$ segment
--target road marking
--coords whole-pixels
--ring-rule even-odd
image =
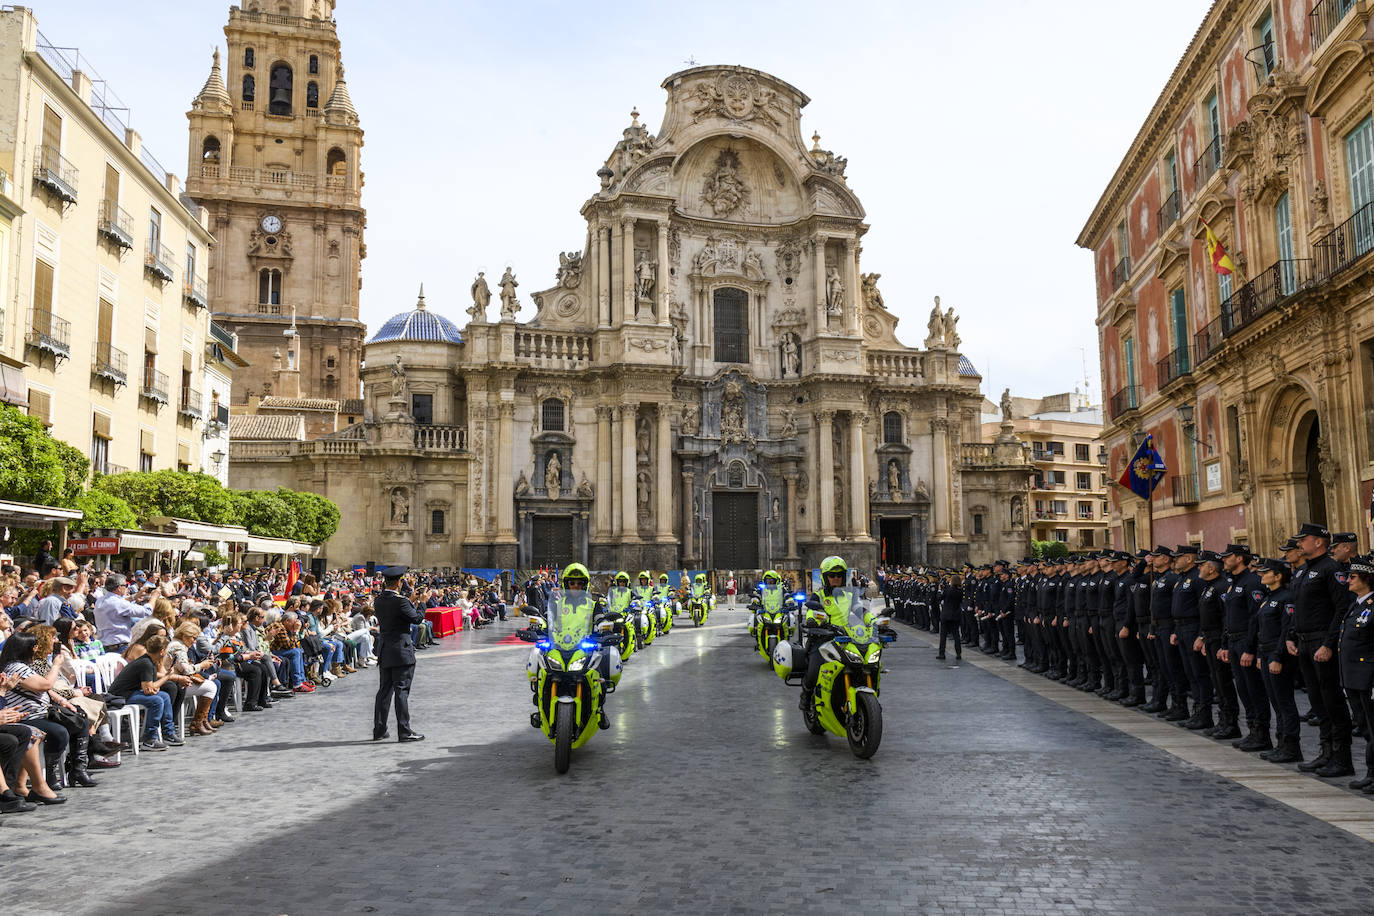
[[[1005,680],[1153,746],[1188,763],[1232,781],[1365,840],[1374,843],[1374,802],[1347,790],[1243,752],[1167,722],[1068,687],[992,657],[982,657],[974,650],[965,661]],[[916,637],[930,647],[938,646],[938,636],[907,626]]]

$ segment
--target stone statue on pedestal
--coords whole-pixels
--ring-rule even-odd
[[[827,312],[832,315],[837,315],[841,313],[843,308],[845,285],[837,268],[832,266],[827,269],[826,292],[826,300]]]
[[[558,452],[554,451],[550,455],[546,464],[545,481],[547,494],[549,499],[557,499],[560,493],[561,479],[561,460]]]
[[[491,292],[484,276],[484,272],[479,271],[470,289],[473,301],[473,305],[466,311],[476,322],[485,323],[486,319],[486,309],[491,299]]]
[[[401,356],[398,352],[391,367],[392,377],[392,400],[404,400],[406,389],[406,373]]]
[[[511,268],[507,267],[499,283],[500,288],[501,310],[500,314],[503,321],[513,321],[521,307],[517,300],[515,290],[518,285]]]

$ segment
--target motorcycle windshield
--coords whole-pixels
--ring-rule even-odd
[[[548,617],[550,637],[558,649],[573,650],[582,639],[591,633],[594,604],[589,593],[585,591],[555,589],[550,595]]]
[[[608,610],[623,613],[628,609],[631,598],[631,594],[630,589],[623,587],[613,587],[608,590],[607,599]]]
[[[764,585],[761,595],[761,603],[764,610],[770,612],[777,612],[781,611],[786,593],[780,585]]]
[[[861,590],[854,587],[846,587],[832,591],[832,596],[840,607],[847,608],[847,618],[844,628],[851,641],[859,645],[871,643],[874,639],[874,616],[867,606]]]

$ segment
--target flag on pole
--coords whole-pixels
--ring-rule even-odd
[[[295,585],[299,578],[300,572],[299,562],[293,559],[289,564],[286,582],[283,595],[284,598],[289,598],[292,594]]]
[[[1205,233],[1207,256],[1215,272],[1219,274],[1229,275],[1233,273],[1235,266],[1226,250],[1204,219],[1203,222]]]
[[[1153,448],[1153,437],[1150,433],[1139,447],[1119,479],[1118,483],[1142,498],[1149,498],[1153,490],[1167,473],[1167,467],[1159,453]]]

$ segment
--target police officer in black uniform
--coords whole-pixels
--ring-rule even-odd
[[[1248,732],[1244,739],[1232,742],[1233,746],[1246,752],[1270,750],[1273,746],[1270,735],[1271,709],[1264,684],[1263,675],[1258,666],[1241,664],[1251,621],[1267,594],[1259,576],[1251,567],[1252,554],[1246,545],[1229,544],[1222,555],[1228,582],[1223,598],[1224,614],[1222,648],[1218,654],[1219,661],[1230,664],[1233,680],[1240,704],[1245,708]]]
[[[1354,559],[1349,570],[1349,589],[1354,596],[1342,621],[1337,653],[1342,685],[1353,706],[1359,706],[1366,722],[1374,722],[1374,701],[1371,690],[1374,686],[1374,558],[1363,557]],[[1349,786],[1374,796],[1374,741],[1367,741],[1365,759],[1366,772],[1363,778],[1352,781]]]
[[[1344,694],[1341,690],[1335,651],[1345,613],[1351,599],[1347,586],[1348,577],[1328,553],[1331,536],[1326,526],[1306,522],[1295,536],[1307,562],[1292,583],[1295,611],[1285,640],[1288,652],[1297,657],[1313,713],[1319,718],[1320,754],[1314,760],[1300,765],[1299,769],[1325,777],[1353,775],[1351,721]]]
[[[1200,730],[1203,735],[1219,740],[1237,739],[1241,737],[1238,725],[1238,699],[1231,668],[1218,657],[1223,645],[1222,638],[1225,617],[1224,596],[1229,584],[1221,555],[1205,550],[1200,556],[1198,571],[1202,581],[1202,593],[1199,599],[1199,633],[1192,648],[1203,658],[1218,706],[1218,720],[1216,724]]]
[[[374,708],[373,741],[389,738],[387,727],[390,708],[394,700],[399,742],[423,741],[424,735],[414,732],[410,722],[408,702],[416,661],[411,628],[425,618],[423,612],[398,592],[398,587],[408,568],[401,566],[383,568],[384,590],[374,603],[374,613],[378,621],[379,641],[377,651],[380,680]]]

